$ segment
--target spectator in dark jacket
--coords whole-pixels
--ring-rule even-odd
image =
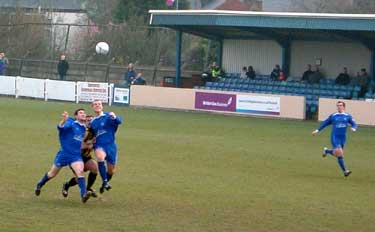
[[[347,69],[345,66],[343,69],[343,73],[342,71],[338,76],[335,81],[336,84],[343,85],[348,85],[350,82],[350,76],[348,74]]]
[[[124,78],[125,84],[130,85],[132,82],[137,76],[137,72],[135,70],[134,65],[133,63],[129,63],[128,66],[127,70],[124,75]]]
[[[69,64],[66,60],[66,56],[65,55],[61,55],[60,60],[57,66],[59,77],[60,80],[65,80],[66,78],[67,72],[69,68]]]
[[[248,68],[246,74],[247,78],[254,79],[255,79],[256,75],[256,74],[252,66],[248,66]]]
[[[371,81],[370,75],[367,72],[365,68],[362,68],[359,74],[358,72],[357,75],[352,81],[352,84],[357,85],[359,85],[361,88],[359,95],[361,97],[363,97],[367,91],[369,87],[369,85]]]
[[[308,63],[307,68],[307,69],[303,74],[301,81],[309,81],[309,77],[312,73],[313,74],[312,68],[310,63],[309,65]]]
[[[324,79],[324,75],[321,72],[318,65],[315,66],[315,71],[310,75],[309,76],[309,83],[314,84],[319,84],[320,82],[320,80]]]
[[[270,75],[272,81],[273,80],[278,80],[280,75],[281,70],[280,65],[276,64],[278,65],[275,65],[275,67],[272,71]]]

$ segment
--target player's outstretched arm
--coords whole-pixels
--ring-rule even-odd
[[[109,115],[111,118],[112,119],[116,122],[114,123],[121,124],[122,122],[122,121],[121,117],[117,116],[114,112],[109,112]]]
[[[62,118],[60,122],[59,121],[59,126],[62,127],[64,127],[66,121],[68,120],[69,116],[68,112],[64,111],[62,114]]]
[[[350,116],[349,121],[349,122],[351,126],[351,130],[352,132],[356,132],[356,131],[358,127],[357,123],[356,122],[353,118],[354,117]]]

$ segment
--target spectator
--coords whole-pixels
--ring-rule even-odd
[[[131,83],[133,85],[146,85],[146,81],[143,79],[142,74],[143,73],[138,73],[136,77],[135,77]]]
[[[246,78],[247,77],[246,72],[247,74],[247,68],[245,65],[242,69],[240,76],[240,78]]]
[[[0,53],[0,75],[5,75],[5,64],[2,53]]]
[[[256,75],[256,74],[252,66],[248,66],[248,68],[246,74],[247,78],[254,79],[255,79]]]
[[[211,73],[212,81],[217,81],[218,78],[221,77],[222,73],[222,71],[220,67],[216,65],[216,63],[214,62],[211,67]]]
[[[134,65],[133,63],[129,63],[127,69],[126,73],[124,75],[124,80],[126,85],[130,85],[132,82],[137,76],[137,74],[135,70]]]
[[[281,70],[280,65],[276,64],[274,69],[272,71],[270,75],[272,81],[273,80],[278,80],[280,75]]]
[[[7,68],[9,65],[9,61],[7,57],[6,57],[4,52],[2,52],[1,51],[0,56],[4,64],[4,70],[3,75],[7,75]]]
[[[361,90],[359,94],[360,97],[363,97],[367,91],[370,83],[370,77],[365,68],[362,68],[360,72],[361,73],[357,73],[357,76],[354,80],[353,78],[352,84],[357,85],[359,85],[361,88]]]
[[[63,53],[60,57],[60,60],[57,66],[59,77],[60,80],[65,80],[66,78],[67,72],[69,68],[69,64],[66,60],[66,57]]]
[[[286,77],[284,73],[285,72],[280,71],[280,73],[278,79],[280,81],[286,81],[287,78]]]
[[[315,66],[315,71],[310,75],[309,76],[309,83],[312,84],[319,84],[320,82],[320,80],[324,79],[324,75],[321,73],[318,65]]]
[[[343,85],[348,85],[350,82],[350,76],[348,74],[347,69],[345,66],[343,69],[343,73],[342,71],[338,76],[335,81],[336,84]]]
[[[309,65],[308,63],[307,68],[307,69],[303,74],[301,81],[307,81],[305,82],[309,81],[309,77],[312,73],[313,74],[312,68],[310,63]]]

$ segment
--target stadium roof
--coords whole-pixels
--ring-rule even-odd
[[[0,3],[0,8],[14,8],[18,7],[26,9],[46,9],[55,11],[66,12],[80,12],[84,11],[83,5],[81,0],[1,0]]]
[[[199,11],[185,10],[173,11],[161,10],[152,10],[148,12],[151,14],[150,25],[161,26],[204,37],[218,40],[223,39],[273,39],[279,42],[286,40],[290,40],[349,41],[355,41],[360,42],[369,47],[375,47],[375,15],[371,14],[333,14],[311,13],[292,13],[240,11],[197,10]]]

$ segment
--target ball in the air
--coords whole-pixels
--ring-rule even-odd
[[[97,54],[105,55],[109,53],[109,47],[108,43],[104,42],[99,42],[98,44],[97,42],[95,49]]]

